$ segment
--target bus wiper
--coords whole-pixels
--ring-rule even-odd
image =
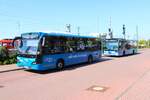
[[[28,49],[24,50],[26,51],[24,52],[28,54],[30,52],[28,52],[31,47],[30,46],[26,48]]]

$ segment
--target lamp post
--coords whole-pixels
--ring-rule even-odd
[[[124,23],[123,25],[123,31],[124,39],[126,39],[125,34],[126,36],[126,29]]]
[[[66,27],[66,32],[72,33],[71,32],[71,24],[67,24]]]
[[[136,26],[136,31],[137,43],[137,50],[139,47],[139,41],[138,30],[138,26]]]
[[[79,36],[80,34],[80,27],[77,27],[77,30]]]
[[[110,39],[114,38],[113,37],[112,27],[111,24],[112,24],[111,17],[110,18],[110,24],[108,30]]]

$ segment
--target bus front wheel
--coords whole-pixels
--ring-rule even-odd
[[[126,54],[124,50],[123,52],[123,56],[127,55]]]
[[[58,60],[56,64],[57,69],[59,70],[63,68],[64,66],[64,61],[62,60]]]
[[[90,55],[88,58],[88,62],[90,65],[93,61],[93,57]]]

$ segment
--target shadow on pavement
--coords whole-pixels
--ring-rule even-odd
[[[25,68],[15,68],[17,69],[12,69],[8,70],[0,71],[0,73],[12,72],[13,71],[23,70]]]
[[[124,57],[135,56],[140,54],[142,53],[137,53],[135,54],[131,54],[123,56],[120,57]]]
[[[103,62],[108,61],[113,59],[107,58],[101,58],[100,60],[92,63],[93,64],[83,63],[69,66],[67,66],[61,70],[56,69],[52,69],[44,71],[28,70],[25,71],[41,74],[47,74],[52,73],[65,71],[70,70],[74,70],[78,68],[84,67],[88,67],[86,66],[91,65]]]
[[[140,54],[142,53],[135,53],[137,54],[132,54],[120,56],[103,56],[106,57],[114,57],[119,58],[124,57],[135,56]]]

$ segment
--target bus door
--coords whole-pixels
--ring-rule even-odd
[[[88,61],[87,60],[87,55],[88,55],[84,44],[82,43],[80,43],[77,47],[77,62],[79,63]]]

